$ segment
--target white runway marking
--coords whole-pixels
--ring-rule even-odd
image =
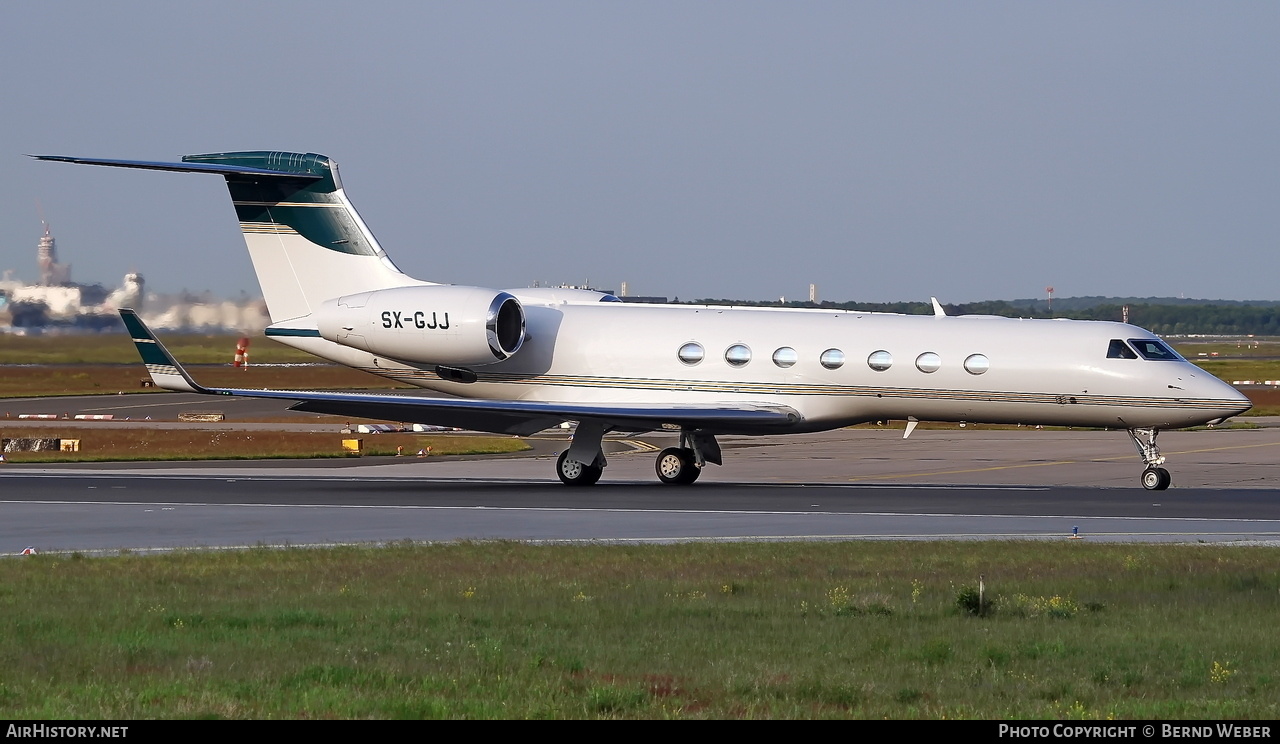
[[[86,412],[122,410],[141,408],[167,407],[182,406],[192,406],[190,401],[178,402],[146,404],[133,404],[94,408],[81,409]]]
[[[413,505],[297,504],[254,503],[99,501],[49,500],[0,500],[0,505],[144,506],[174,508],[179,507],[230,508],[311,509],[431,511],[475,511],[549,513],[682,515],[840,517],[963,519],[1048,519],[1090,521],[1179,522],[1275,524],[1280,531],[1280,520],[1236,518],[1129,516],[1095,516],[1060,514],[1029,515],[1021,514],[989,514],[909,512],[799,511],[765,510],[738,510],[593,507],[515,507],[476,505],[467,506]]]

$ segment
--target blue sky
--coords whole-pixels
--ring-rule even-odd
[[[338,160],[352,201],[399,266],[426,280],[499,287],[568,282],[678,297],[803,298],[814,281],[823,299],[964,301],[1038,296],[1051,284],[1059,295],[1165,295],[1233,299],[1280,299],[1276,284],[1280,158],[1280,5],[1270,3],[1103,2],[809,2],[657,2],[7,3],[0,11],[0,266],[34,280],[40,204],[78,280],[115,283],[126,270],[141,270],[154,290],[258,291],[221,179],[31,162],[23,152],[166,160],[193,153],[257,148],[321,152]]]

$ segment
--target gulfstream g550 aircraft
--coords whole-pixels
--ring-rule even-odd
[[[397,269],[346,198],[335,163],[323,155],[259,151],[185,156],[180,164],[38,155],[39,159],[153,170],[211,173],[224,176],[273,322],[265,335],[324,358],[394,380],[457,396],[435,399],[389,394],[218,389],[197,385],[131,310],[121,314],[156,385],[171,390],[296,401],[295,410],[436,424],[500,433],[530,434],[566,421],[578,422],[571,445],[557,461],[556,473],[566,485],[594,485],[607,463],[600,443],[605,432],[679,431],[679,445],[657,455],[656,472],[663,483],[692,484],[706,463],[722,464],[717,435],[813,432],[876,420],[905,419],[909,436],[917,421],[1016,423],[1127,429],[1146,467],[1140,479],[1145,489],[1166,489],[1171,481],[1155,442],[1159,430],[1216,422],[1249,409],[1251,403],[1236,390],[1186,361],[1150,332],[1126,324],[1093,321],[1027,320],[974,316],[946,317],[936,302],[934,317],[825,310],[627,304],[599,292],[557,289],[491,289],[414,280]]]

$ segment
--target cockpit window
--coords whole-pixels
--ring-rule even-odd
[[[1122,340],[1113,338],[1110,342],[1107,354],[1107,358],[1116,359],[1137,359],[1137,354]]]
[[[1129,339],[1129,343],[1134,347],[1143,358],[1150,360],[1179,360],[1182,358],[1160,341],[1152,339]]]

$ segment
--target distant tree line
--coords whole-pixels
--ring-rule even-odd
[[[1280,303],[1206,302],[1199,304],[1176,304],[1160,302],[1125,303],[1103,298],[1064,298],[1070,300],[1092,299],[1103,300],[1094,304],[1056,301],[1051,315],[1044,301],[989,301],[943,305],[948,315],[993,315],[1007,317],[1076,319],[1122,321],[1124,304],[1129,306],[1128,322],[1162,335],[1206,334],[1280,336]],[[822,303],[763,301],[742,301],[701,299],[688,304],[721,304],[726,305],[840,309],[846,310],[928,315],[933,313],[932,304],[917,302],[870,303],[859,302]]]

